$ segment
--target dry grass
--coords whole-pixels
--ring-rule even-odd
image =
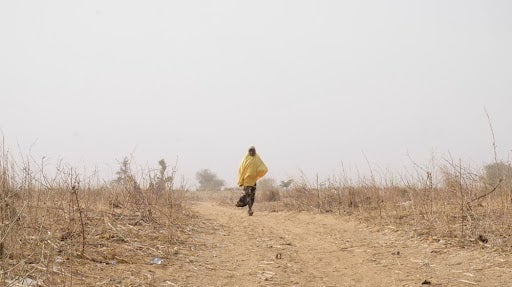
[[[512,182],[504,181],[497,186],[488,186],[472,173],[453,172],[448,174],[445,170],[443,183],[439,186],[433,186],[430,172],[425,174],[425,178],[419,180],[414,184],[395,186],[382,186],[362,182],[356,185],[336,184],[329,184],[321,187],[311,186],[305,183],[297,184],[289,190],[282,193],[279,209],[336,213],[356,216],[374,225],[393,227],[433,240],[450,240],[458,244],[465,245],[476,243],[485,244],[499,249],[508,250],[512,249],[512,233],[510,227],[512,216]]]
[[[70,168],[61,168],[51,179],[43,171],[33,172],[28,163],[18,167],[9,157],[4,150],[0,163],[0,286],[110,286],[114,285],[133,286],[141,286],[150,283],[151,279],[136,271],[127,274],[122,268],[113,268],[108,266],[136,264],[149,264],[152,257],[169,258],[176,252],[176,247],[180,245],[180,234],[187,232],[190,215],[185,207],[185,196],[183,191],[173,189],[172,186],[158,192],[153,188],[141,188],[127,183],[94,185],[85,183],[87,178],[77,174]]]
[[[255,200],[256,200],[260,202],[277,202],[281,200],[280,191],[276,188],[269,188],[267,189],[263,189],[256,194],[256,196]]]
[[[176,255],[179,246],[184,244],[183,238],[192,236],[194,226],[189,224],[193,218],[186,207],[186,200],[213,201],[232,206],[243,192],[239,189],[222,191],[184,192],[182,188],[173,188],[172,181],[150,181],[142,185],[128,169],[122,181],[116,183],[92,184],[90,177],[78,174],[71,168],[59,166],[51,177],[29,160],[14,163],[3,148],[0,153],[0,286],[56,286],[144,286],[152,284],[151,274],[146,274],[141,266],[148,265],[154,256],[167,260]],[[307,180],[298,180],[288,189],[280,189],[271,184],[258,187],[256,205],[257,209],[305,211],[355,216],[376,226],[392,227],[433,240],[447,240],[462,245],[481,244],[501,250],[512,250],[512,233],[510,227],[512,215],[512,182],[505,180],[494,186],[486,185],[479,176],[458,164],[440,168],[441,181],[434,183],[431,171],[422,173],[414,180],[405,180],[400,185],[376,184],[374,180],[362,180],[355,184],[340,180],[329,180],[323,183],[310,184]],[[121,266],[136,266],[131,269],[114,267]]]

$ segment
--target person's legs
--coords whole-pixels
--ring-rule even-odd
[[[248,186],[246,190],[246,197],[248,206],[249,208],[248,213],[251,217],[253,214],[252,207],[254,203],[255,199],[255,195],[256,187],[250,186]]]
[[[236,207],[245,207],[247,204],[247,197],[245,193],[245,190],[244,193],[239,199],[236,204]]]
[[[248,205],[250,201],[251,193],[251,186],[244,186],[243,189],[243,194],[239,199],[236,204],[237,207],[244,207]],[[254,200],[251,201],[254,202]],[[252,202],[251,205],[252,207]]]

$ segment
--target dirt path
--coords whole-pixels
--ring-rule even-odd
[[[247,216],[246,210],[220,206],[213,203],[196,203],[192,209],[199,214],[200,227],[191,233],[192,244],[180,251],[175,259],[155,274],[161,286],[435,286],[512,286],[512,261],[510,255],[499,255],[489,251],[487,247],[464,249],[449,246],[444,242],[426,242],[410,236],[406,236],[390,227],[379,230],[372,229],[345,217],[321,214],[281,212],[277,213],[257,212],[251,217]]]

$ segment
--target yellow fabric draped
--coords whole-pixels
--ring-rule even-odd
[[[238,186],[255,186],[257,180],[261,178],[268,172],[268,168],[261,159],[258,154],[251,156],[247,154],[240,164],[238,175]]]

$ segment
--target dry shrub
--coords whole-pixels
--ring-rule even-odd
[[[263,189],[256,192],[256,198],[255,200],[259,202],[276,202],[280,200],[280,193],[278,189],[276,188],[270,188],[268,189]]]
[[[54,176],[50,177],[41,170],[33,171],[26,163],[18,166],[11,160],[3,149],[0,164],[0,286],[26,285],[30,282],[42,286],[90,286],[97,282],[106,266],[120,264],[135,264],[148,263],[152,257],[170,258],[180,241],[180,234],[186,227],[190,216],[185,204],[186,197],[184,191],[170,188],[158,192],[148,187],[142,187],[133,183],[92,185],[88,183],[88,177],[76,174],[73,169],[61,166]],[[110,269],[111,274],[104,274],[104,278],[123,278],[123,282],[111,281],[109,285],[149,284],[148,278],[127,278],[121,274],[115,274],[117,269]]]
[[[426,172],[415,181],[400,185],[380,185],[364,181],[354,184],[334,183],[330,182],[312,185],[304,181],[281,193],[280,209],[300,211],[331,212],[355,216],[370,223],[386,226],[394,226],[413,231],[417,235],[437,240],[441,238],[462,244],[468,244],[486,241],[494,247],[508,249],[512,247],[512,235],[510,227],[510,220],[512,216],[512,183],[504,179],[499,186],[491,186],[482,181],[478,174],[459,164],[452,164],[441,168],[441,184],[433,184],[432,172]]]
[[[381,201],[379,193],[376,188],[370,187],[339,186],[321,187],[322,188],[310,187],[305,184],[295,186],[288,190],[282,192],[282,200],[283,204],[286,209],[302,211],[333,212],[339,212],[337,213],[360,211],[366,209],[378,209]]]

